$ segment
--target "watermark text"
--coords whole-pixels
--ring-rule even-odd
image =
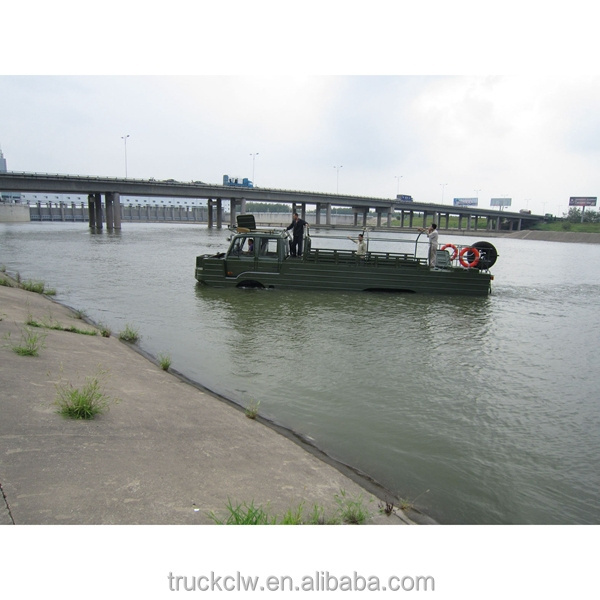
[[[331,573],[327,571],[318,571],[295,579],[287,575],[272,575],[264,577],[245,575],[239,572],[221,575],[211,571],[210,573],[198,575],[182,575],[171,572],[168,575],[168,591],[179,592],[268,592],[291,591],[297,592],[336,591],[424,592],[435,592],[435,578],[430,575],[392,575],[386,578],[373,575],[363,575],[355,571],[348,575]]]

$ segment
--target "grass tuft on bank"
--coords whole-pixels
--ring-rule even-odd
[[[19,342],[13,342],[9,331],[6,335],[5,338],[13,351],[20,356],[26,356],[33,357],[38,356],[40,351],[45,345],[45,341],[46,335],[32,330],[28,327],[23,327],[21,331],[21,338]]]
[[[126,323],[125,329],[119,333],[119,339],[126,342],[134,344],[138,342],[140,338],[139,330],[131,325]]]
[[[232,525],[311,525],[326,524],[330,525],[345,524],[364,524],[373,515],[365,504],[365,500],[361,493],[353,498],[344,490],[340,490],[339,494],[335,494],[336,511],[332,514],[326,517],[324,508],[316,504],[306,513],[304,501],[292,508],[288,509],[282,517],[270,513],[269,509],[251,502],[233,503],[230,498],[225,506],[226,512],[224,516],[220,516],[213,512],[208,512],[208,516],[215,524]]]
[[[104,379],[107,373],[106,371],[99,371],[98,374],[86,378],[83,386],[79,388],[68,382],[61,382],[56,385],[57,395],[55,403],[58,413],[67,418],[85,420],[89,420],[109,410],[111,404],[118,402],[118,398],[113,398],[104,392]]]

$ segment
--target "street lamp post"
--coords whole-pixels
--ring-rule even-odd
[[[403,177],[401,176],[395,176],[395,178],[397,181],[397,196],[399,195],[400,179]]]
[[[439,185],[442,187],[442,195],[441,202],[443,205],[444,199],[444,194],[445,186],[449,185],[446,183],[444,183]]]
[[[254,186],[255,184],[255,180],[254,182],[255,174],[255,160],[256,156],[260,153],[256,152],[258,153],[250,153],[250,157],[251,155],[253,158],[253,163],[252,178],[252,182]]]
[[[343,168],[343,165],[338,165],[340,166],[335,166],[332,168],[336,169],[337,173],[336,194],[337,193],[339,193],[339,169]]]
[[[129,177],[128,176],[127,167],[127,139],[131,136],[128,134],[125,135],[120,138],[124,140],[125,163],[125,178]]]

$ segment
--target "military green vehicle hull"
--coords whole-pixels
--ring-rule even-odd
[[[227,253],[197,256],[195,275],[198,282],[206,286],[223,287],[351,291],[371,291],[484,296],[490,293],[493,276],[486,270],[453,266],[447,250],[438,251],[438,263],[441,267],[433,270],[428,266],[427,261],[412,254],[367,252],[364,258],[349,250],[315,249],[311,247],[311,238],[305,238],[305,250],[301,257],[290,256],[288,239],[285,232],[275,231],[245,230],[234,235]],[[251,239],[255,245],[249,250],[248,244]]]

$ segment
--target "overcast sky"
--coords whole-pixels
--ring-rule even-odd
[[[48,68],[47,52],[64,52],[64,47],[41,44],[41,52],[21,67],[7,69],[0,77],[0,145],[10,170],[85,175],[124,176],[126,167],[124,138],[127,134],[127,169],[128,177],[221,183],[223,175],[253,178],[256,186],[324,192],[339,193],[387,198],[409,193],[416,201],[452,203],[454,197],[479,197],[479,207],[489,207],[490,198],[512,197],[512,208],[559,214],[567,209],[569,196],[600,196],[600,76],[580,70],[563,69],[559,74],[547,68],[525,73],[511,65],[514,75],[485,72],[485,66],[476,65],[477,75],[420,75],[418,66],[390,76],[389,49],[402,58],[410,45],[420,39],[397,36],[387,52],[371,58],[375,69],[364,68],[365,47],[361,41],[357,75],[343,62],[348,43],[340,54],[341,76],[332,71],[336,60],[329,52],[327,69],[321,69],[313,51],[305,69],[292,68],[298,56],[296,46],[289,54],[291,62],[265,63],[265,53],[275,58],[282,47],[261,42],[241,47],[222,35],[210,69],[202,48],[214,46],[214,38],[205,38],[202,27],[193,40],[204,66],[197,75],[79,75],[83,67]],[[169,44],[132,66],[131,55],[136,47],[92,30],[86,37],[72,40],[70,60],[86,49],[78,42],[85,39],[90,48],[114,49],[103,69],[91,62],[91,73],[119,73],[152,72],[149,63],[168,52]],[[472,40],[479,48],[483,39],[476,26],[467,25],[461,32],[474,32]],[[236,32],[249,13],[235,14]],[[347,25],[343,13],[329,13],[321,18],[337,18]],[[387,40],[386,21],[380,13],[376,17]],[[231,46],[235,47],[238,65],[231,69]],[[305,48],[313,46],[309,35],[301,37]],[[441,61],[450,45],[436,51]],[[189,65],[175,71],[194,73]],[[433,72],[429,61],[421,72]],[[216,58],[226,56],[221,69]],[[372,6],[389,5],[376,0]]]

